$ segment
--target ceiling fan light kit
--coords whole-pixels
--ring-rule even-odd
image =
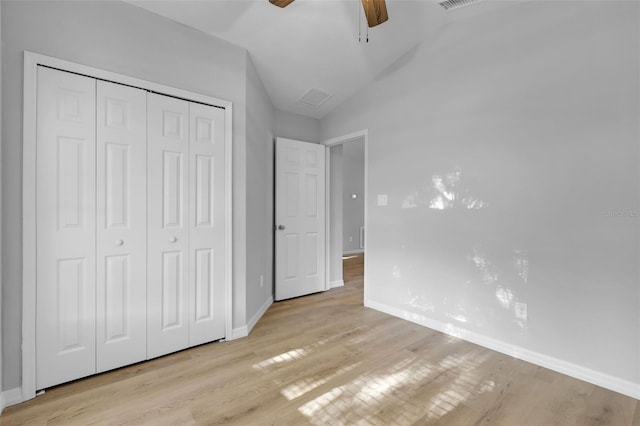
[[[388,15],[385,0],[361,0],[364,11],[367,19],[368,27],[374,27],[387,21],[388,19]],[[285,7],[292,3],[295,0],[269,0],[270,3],[281,8]]]

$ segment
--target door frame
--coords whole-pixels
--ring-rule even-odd
[[[364,262],[364,275],[363,279],[364,291],[364,298],[363,302],[366,307],[368,299],[367,270],[367,262],[368,226],[368,170],[369,166],[368,157],[368,147],[369,141],[367,128],[359,131],[329,139],[322,142],[327,148],[325,152],[326,182],[325,186],[326,188],[325,194],[326,198],[325,204],[326,214],[326,223],[325,227],[326,231],[326,254],[325,289],[330,290],[330,254],[331,247],[329,239],[331,234],[330,211],[331,213],[330,174],[330,148],[334,146],[340,145],[358,140],[364,139],[364,251],[365,255]]]
[[[232,102],[132,77],[31,52],[25,51],[24,56],[23,129],[23,254],[23,302],[22,325],[22,397],[20,402],[34,398],[36,390],[36,121],[37,99],[37,67],[41,65],[94,78],[131,86],[149,91],[182,99],[201,103],[225,109],[225,248],[227,256],[225,263],[225,328],[227,341],[232,339],[232,320],[233,316],[232,293],[232,158]]]

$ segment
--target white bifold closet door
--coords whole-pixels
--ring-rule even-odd
[[[188,347],[189,339],[188,321],[189,281],[188,237],[189,233],[188,160],[189,136],[188,103],[182,100],[155,94],[148,94],[148,299],[147,344],[149,358],[176,351]]]
[[[102,81],[97,81],[96,161],[97,169],[97,214],[96,315],[97,373],[146,359],[146,274],[147,270],[146,253],[146,94],[144,90]]]
[[[96,80],[41,67],[38,71],[37,138],[37,175],[36,179],[37,231],[36,337],[37,341],[36,369],[37,385],[39,389],[95,373],[96,366],[95,321],[96,316],[95,287],[96,259],[95,255],[96,233],[95,150]]]
[[[148,94],[148,329],[148,358],[154,357],[224,337],[224,272],[225,264],[224,241],[224,169],[224,110],[156,94]]]
[[[143,90],[39,66],[37,103],[36,250],[36,388],[41,389],[225,337],[225,114],[223,109],[147,92]]]
[[[190,172],[190,212],[191,218],[189,222],[190,254],[190,292],[189,344],[192,346],[223,338],[225,334],[225,305],[224,300],[225,264],[226,260],[225,251],[225,181],[224,166],[225,150],[225,130],[224,109],[189,102],[190,132],[189,168]]]
[[[144,360],[146,356],[146,94],[141,90],[41,67],[38,71],[38,99],[37,254],[38,258],[37,309],[37,389]]]

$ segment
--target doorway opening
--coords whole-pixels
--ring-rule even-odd
[[[366,225],[367,197],[367,130],[358,132],[329,140],[324,143],[328,148],[326,153],[327,173],[327,200],[327,276],[328,288],[332,288],[353,285],[364,289],[364,301],[366,301],[366,241],[367,229]]]

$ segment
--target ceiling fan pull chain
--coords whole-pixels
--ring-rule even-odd
[[[362,13],[362,9],[358,4],[358,17],[359,31],[358,40],[360,44],[361,42],[361,23],[362,19],[361,18]]]
[[[369,28],[367,25],[366,34],[366,41],[368,44],[369,40]]]

